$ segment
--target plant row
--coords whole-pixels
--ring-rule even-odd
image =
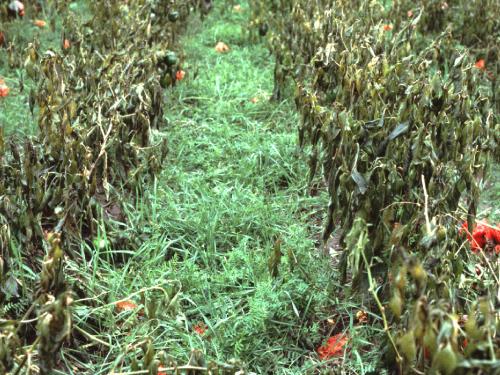
[[[399,373],[428,372],[454,374],[497,370],[500,343],[496,334],[499,324],[496,295],[500,286],[493,242],[478,254],[467,253],[464,232],[475,225],[480,188],[492,159],[498,158],[499,125],[498,48],[500,40],[500,21],[493,15],[500,11],[498,2],[485,0],[477,2],[457,1],[450,5],[441,1],[396,1],[390,6],[378,1],[327,0],[293,1],[255,1],[251,26],[266,38],[276,59],[274,99],[282,97],[290,78],[294,83],[296,104],[302,120],[299,129],[299,144],[310,149],[311,182],[320,169],[330,197],[323,239],[326,244],[333,235],[340,238],[343,249],[340,267],[341,283],[350,282],[354,294],[370,293],[374,313],[379,315],[388,337],[380,365]],[[473,263],[477,262],[485,272],[478,275]]]
[[[38,126],[37,136],[21,138],[5,137],[0,131],[0,305],[0,373],[32,373],[35,367],[42,374],[51,374],[58,361],[58,353],[72,333],[72,286],[65,281],[64,262],[68,257],[78,262],[86,261],[94,247],[103,245],[92,241],[102,225],[112,228],[114,223],[125,220],[122,205],[123,197],[140,190],[147,178],[159,172],[167,152],[166,139],[153,139],[154,130],[164,127],[164,88],[175,85],[181,65],[177,37],[195,3],[189,0],[127,1],[108,0],[96,2],[45,1],[44,14],[52,17],[47,23],[61,29],[60,47],[43,51],[37,38],[22,46],[18,36],[1,30],[4,37],[2,46],[8,53],[8,63],[12,68],[23,66],[24,75],[35,82],[29,93],[29,108]],[[7,31],[10,15],[3,13],[2,27]],[[116,233],[110,240],[123,243],[129,240]],[[151,360],[138,366],[158,367],[160,362]]]

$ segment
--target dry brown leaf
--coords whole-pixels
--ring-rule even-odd
[[[356,317],[359,324],[364,324],[368,322],[368,317],[366,311],[360,310],[356,313]]]
[[[218,42],[215,47],[215,50],[219,53],[227,53],[230,49],[228,45],[222,42]]]
[[[37,20],[33,21],[33,24],[38,27],[41,28],[47,27],[45,26],[47,25],[46,21],[42,20]]]
[[[137,309],[138,307],[138,305],[137,304],[130,300],[126,300],[124,301],[120,301],[115,303],[116,311],[119,313],[126,311],[132,311]]]

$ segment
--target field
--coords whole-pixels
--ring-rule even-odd
[[[499,99],[498,20],[484,15],[484,27],[490,31],[472,42],[454,29],[467,9],[462,0],[451,6],[447,32],[427,29],[436,4],[444,13],[443,2],[423,1],[409,13],[407,3],[319,1],[309,7],[308,1],[216,1],[209,13],[201,1],[83,1],[46,0],[40,9],[26,0],[26,15],[20,18],[0,12],[0,86],[9,87],[0,104],[0,374],[420,374],[492,374],[500,372],[499,310],[500,234]],[[490,6],[494,15],[498,4],[481,0],[477,9]],[[340,20],[332,15],[350,8],[356,11]],[[404,166],[401,154],[413,156]],[[408,33],[414,23],[419,35]],[[403,89],[388,89],[397,81]],[[335,3],[337,10],[323,11]]]

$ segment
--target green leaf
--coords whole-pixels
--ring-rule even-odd
[[[4,293],[11,297],[19,297],[18,288],[18,283],[16,279],[12,276],[11,276],[5,281],[5,285],[3,289]]]
[[[465,54],[462,54],[456,58],[454,62],[454,65],[452,66],[456,67],[460,65],[462,61],[465,56]]]
[[[353,170],[351,174],[352,179],[353,179],[357,186],[361,194],[365,194],[368,188],[367,183],[365,179],[362,174],[357,171],[358,170]]]
[[[389,140],[393,140],[402,135],[406,133],[409,129],[409,122],[405,122],[400,124],[390,133],[388,138]]]

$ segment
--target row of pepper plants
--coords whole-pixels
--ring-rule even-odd
[[[292,82],[296,106],[301,116],[298,132],[300,145],[309,150],[311,181],[316,181],[320,172],[330,198],[323,237],[326,244],[333,235],[340,238],[342,256],[339,264],[341,285],[351,285],[351,297],[370,298],[372,312],[379,316],[387,341],[382,346],[379,367],[395,373],[475,374],[499,372],[500,345],[499,334],[499,262],[494,239],[488,238],[484,247],[472,246],[476,252],[471,252],[466,240],[475,226],[480,187],[485,180],[490,163],[498,160],[500,125],[498,84],[500,33],[500,2],[488,0],[475,1],[401,0],[390,2],[354,0],[260,0],[253,2],[252,30],[264,37],[276,59],[274,99],[284,97]]]
[[[190,12],[199,5],[194,0],[108,0],[73,3],[65,0],[52,0],[43,2],[45,16],[50,18],[46,24],[38,24],[61,32],[61,46],[44,51],[36,38],[25,45],[20,45],[21,36],[9,34],[9,24],[14,21],[6,11],[1,13],[3,42],[0,50],[12,69],[23,68],[23,77],[34,82],[29,94],[29,110],[35,117],[38,128],[35,136],[20,138],[7,137],[0,132],[0,304],[2,308],[0,319],[0,374],[50,374],[59,362],[58,353],[73,334],[72,305],[75,294],[84,299],[82,286],[68,284],[64,263],[67,258],[83,263],[95,245],[92,241],[102,224],[109,227],[111,241],[126,241],[117,233],[112,234],[113,222],[125,220],[121,205],[124,195],[136,193],[147,179],[159,172],[166,155],[166,139],[152,136],[154,130],[164,127],[164,89],[175,84],[179,76],[181,53],[177,39]],[[160,362],[150,355],[134,366],[136,370],[156,371]],[[26,5],[26,17],[37,14],[37,1]]]

